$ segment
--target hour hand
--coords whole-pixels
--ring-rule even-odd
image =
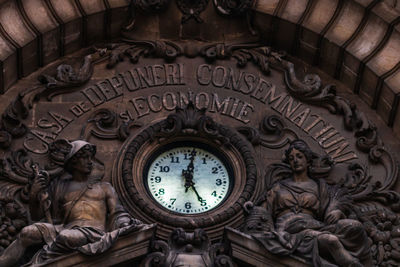
[[[194,185],[193,180],[193,175],[191,171],[186,170],[182,170],[182,175],[184,176],[185,180],[185,193],[187,192],[190,187]]]

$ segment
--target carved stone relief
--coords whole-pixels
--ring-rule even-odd
[[[3,224],[0,229],[0,245],[5,249],[24,226],[35,223],[28,210],[31,188],[37,174],[32,168],[32,163],[47,172],[51,181],[63,173],[65,157],[69,150],[68,140],[80,139],[97,143],[105,170],[125,208],[132,216],[148,223],[158,223],[157,238],[166,240],[175,227],[184,227],[186,243],[178,248],[185,252],[185,246],[194,240],[190,235],[197,228],[205,228],[211,241],[221,240],[225,226],[237,228],[261,241],[268,235],[268,242],[278,242],[286,251],[280,255],[295,255],[299,251],[302,240],[272,232],[267,212],[261,205],[269,202],[261,197],[283,178],[292,178],[295,167],[279,161],[284,150],[295,140],[304,139],[313,151],[308,176],[313,180],[326,181],[326,200],[336,197],[341,206],[339,217],[357,222],[369,241],[364,257],[355,257],[354,263],[364,261],[370,254],[375,265],[393,265],[399,261],[398,231],[399,225],[400,197],[395,188],[398,177],[398,164],[395,153],[386,148],[373,122],[346,98],[337,95],[333,85],[325,85],[316,74],[298,75],[294,65],[285,54],[257,44],[211,44],[198,42],[146,41],[127,40],[95,48],[82,57],[81,67],[73,68],[74,64],[60,64],[38,76],[39,82],[19,94],[1,116],[0,144],[5,155],[0,166],[0,202],[6,209],[1,213]],[[234,181],[226,199],[211,212],[187,216],[167,211],[152,199],[143,179],[145,168],[156,151],[172,143],[184,141],[201,143],[212,147],[231,162]],[[251,2],[213,1],[222,14],[243,14]],[[319,253],[306,259],[312,261],[331,260],[332,255]],[[161,10],[169,1],[161,1],[153,5]],[[145,1],[140,2],[145,10],[154,8]],[[47,105],[58,105],[56,110],[46,111]],[[337,237],[339,232],[331,228],[328,233]],[[289,234],[303,233],[301,229],[291,230]],[[325,222],[323,217],[306,222]],[[338,219],[329,226],[337,226]],[[266,231],[273,234],[259,236]],[[244,204],[250,200],[256,205]],[[324,231],[322,226],[314,231]],[[272,250],[265,244],[265,251]]]

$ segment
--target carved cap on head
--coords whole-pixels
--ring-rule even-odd
[[[95,150],[95,145],[91,144],[91,143],[81,140],[75,140],[77,141],[70,142],[71,146],[72,146],[70,151],[66,156],[64,162],[66,163],[80,150],[87,145],[93,148],[94,148],[94,152]]]

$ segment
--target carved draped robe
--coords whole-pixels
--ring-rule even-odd
[[[141,226],[135,223],[121,228],[118,227],[118,220],[124,217],[131,217],[118,202],[113,212],[107,215],[106,227],[101,228],[73,225],[67,224],[65,216],[68,216],[69,212],[65,208],[64,198],[68,184],[72,177],[68,173],[56,180],[50,185],[49,194],[52,202],[51,211],[54,224],[44,223],[40,222],[34,224],[39,230],[45,242],[44,247],[36,253],[27,266],[40,266],[42,263],[51,261],[60,256],[76,251],[78,251],[86,255],[94,255],[102,253],[109,249],[113,245],[120,235],[126,234],[133,231],[138,230]],[[65,239],[58,238],[61,231],[68,229],[77,230],[84,235],[87,241],[85,245],[77,245]],[[96,186],[97,181],[88,185],[90,191],[90,186]],[[137,221],[133,219],[134,222],[139,222]]]
[[[297,255],[309,261],[315,266],[336,266],[333,259],[328,255],[322,255],[319,250],[317,237],[321,234],[326,233],[332,234],[338,237],[343,246],[353,256],[361,261],[370,257],[369,247],[370,247],[367,235],[359,221],[348,219],[342,219],[335,223],[330,225],[325,222],[326,217],[331,211],[340,209],[340,201],[334,197],[336,192],[334,188],[328,186],[323,180],[302,182],[295,182],[291,179],[286,179],[275,183],[260,201],[267,204],[268,213],[271,217],[269,222],[271,226],[270,232],[256,233],[252,234],[254,238],[261,242],[264,247],[271,253],[281,255]]]

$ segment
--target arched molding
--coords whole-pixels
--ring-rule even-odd
[[[353,0],[258,0],[254,8],[253,23],[265,41],[276,48],[282,48],[310,64],[315,65],[333,77],[340,80],[357,94],[378,113],[383,120],[398,133],[400,132],[400,111],[399,107],[400,93],[400,54],[398,50],[400,46],[400,3],[395,1]]]
[[[59,58],[99,41],[107,40],[118,37],[120,30],[128,15],[129,0],[9,0],[0,2],[0,93],[4,93],[19,79],[26,76]]]
[[[375,110],[385,122],[400,134],[400,54],[398,50],[400,46],[400,2],[391,0],[257,0],[254,5],[254,12],[251,16],[254,26],[268,45],[285,50],[305,61],[318,67],[350,88]],[[129,0],[4,0],[0,2],[0,92],[4,93],[18,80],[61,57],[97,42],[119,37],[121,27],[129,15]]]

